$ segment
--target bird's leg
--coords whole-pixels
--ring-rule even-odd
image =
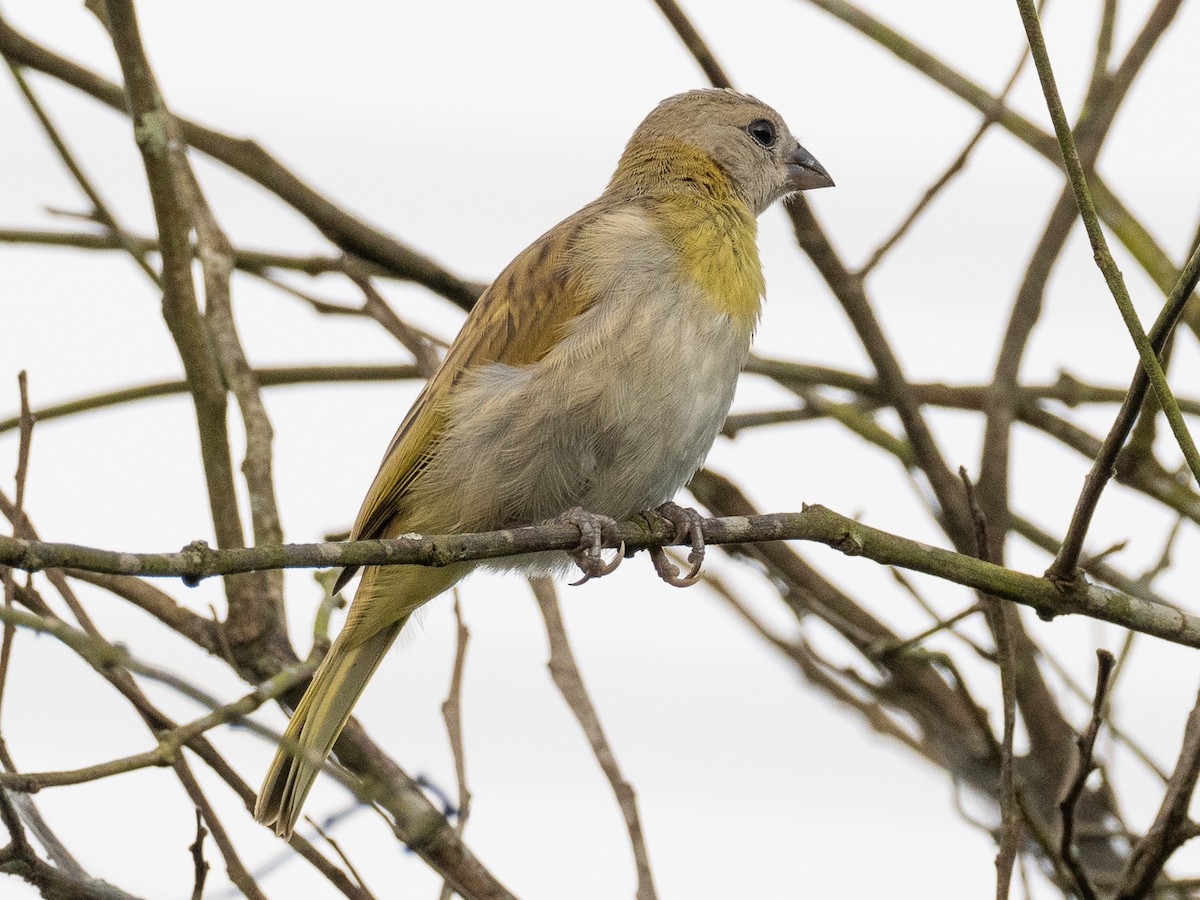
[[[594,578],[598,578],[610,574],[618,568],[624,556],[624,542],[610,563],[603,562],[600,552],[602,546],[604,529],[615,527],[618,523],[610,517],[590,512],[580,507],[571,507],[551,521],[555,524],[573,524],[580,530],[580,543],[570,554],[583,573],[583,577],[571,586],[581,585]]]
[[[671,562],[663,547],[651,548],[650,553],[657,573],[667,583],[677,587],[688,587],[700,580],[700,573],[705,554],[705,544],[702,527],[704,517],[694,509],[680,506],[670,500],[653,511],[676,527],[672,542],[681,542],[686,539],[692,548],[687,559],[691,567],[687,575],[681,578],[679,569]]]

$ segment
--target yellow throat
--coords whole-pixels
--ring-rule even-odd
[[[649,209],[659,231],[678,254],[681,275],[700,286],[706,299],[719,311],[729,314],[735,322],[753,328],[760,313],[765,287],[756,240],[757,220],[724,171],[706,155],[682,142],[658,141],[625,155],[609,187],[636,196],[649,196],[658,201]]]

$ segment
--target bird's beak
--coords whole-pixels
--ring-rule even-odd
[[[787,167],[789,175],[788,184],[789,189],[801,191],[834,186],[834,182],[823,166],[805,148],[797,144],[795,149],[789,157]]]

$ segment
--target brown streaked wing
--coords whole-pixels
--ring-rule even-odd
[[[594,203],[567,219],[522,251],[486,290],[472,310],[441,365],[423,389],[397,431],[363,503],[351,534],[351,539],[367,539],[382,536],[397,510],[398,501],[428,458],[445,423],[439,401],[450,396],[464,371],[496,362],[517,366],[539,361],[554,344],[566,324],[588,307],[594,298],[582,296],[577,279],[570,278],[563,264],[577,233],[599,214]],[[343,573],[341,584],[351,576]]]

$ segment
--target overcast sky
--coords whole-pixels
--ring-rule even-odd
[[[466,277],[486,281],[533,238],[601,192],[630,132],[659,99],[705,82],[651,2],[343,3],[140,2],[144,44],[174,111],[261,143],[317,189]],[[609,580],[560,592],[570,636],[619,762],[637,792],[661,897],[987,897],[994,885],[993,841],[959,814],[946,776],[881,739],[805,685],[710,592],[665,587],[640,556]],[[523,899],[631,897],[635,872],[619,815],[602,775],[545,672],[546,643],[535,604],[520,578],[481,574],[461,589],[472,638],[464,697],[468,771],[475,802],[467,843]],[[968,140],[980,116],[816,8],[798,0],[688,0],[685,6],[737,85],[776,107],[838,183],[809,199],[849,264],[861,263]],[[968,170],[870,281],[872,298],[910,378],[973,383],[989,378],[1012,296],[1060,183],[1052,166],[998,130],[984,139]],[[169,398],[42,425],[36,431],[26,507],[44,538],[128,550],[174,549],[211,533],[189,400]],[[34,406],[182,374],[151,287],[125,257],[0,246],[0,419],[17,409],[16,372],[27,369]],[[268,391],[286,539],[306,542],[347,527],[416,385],[376,384]],[[1188,3],[1131,95],[1100,169],[1176,260],[1186,251],[1200,206],[1199,127],[1178,101],[1197,84],[1199,12]],[[896,464],[829,424],[809,424],[719,440],[709,464],[737,478],[764,510],[791,510],[812,501],[905,535],[945,544]],[[92,873],[149,898],[188,896],[194,822],[169,772],[147,771],[36,796],[50,823]],[[121,703],[51,640],[20,636],[4,701],[4,738],[25,770],[70,769],[149,748],[148,737]],[[399,763],[454,793],[453,766],[439,712],[453,664],[454,620],[446,598],[430,605],[375,677],[357,712]],[[1025,377],[1053,379],[1061,368],[1109,384],[1126,382],[1135,357],[1079,232],[1052,283],[1046,316],[1031,345]],[[870,373],[850,326],[795,245],[782,211],[767,211],[760,226],[769,293],[757,352]],[[252,363],[404,362],[406,353],[376,327],[324,316],[255,281],[234,282],[238,324]],[[862,3],[992,91],[1006,80],[1025,40],[1013,2]],[[0,226],[76,227],[44,209],[87,210],[9,78],[0,78]],[[30,77],[83,164],[132,230],[149,234],[153,224],[128,121],[49,80]],[[1198,679],[1194,654],[1156,644],[1125,677],[1122,721],[1157,740],[1158,762],[1169,765]],[[201,156],[195,163],[221,223],[236,244],[302,253],[330,249],[309,224]],[[379,897],[433,897],[439,881],[366,811],[334,831]],[[1081,460],[1022,433],[1016,453],[1016,505],[1061,534],[1084,474]],[[105,595],[80,591],[108,635],[230,700],[247,687]],[[2,8],[13,24],[54,49],[114,78],[119,71],[103,31],[78,2],[10,0]],[[1073,111],[1086,84],[1099,4],[1052,3],[1045,24],[1064,95]],[[1121,563],[1134,573],[1153,562],[1168,524],[1145,516],[1147,505],[1114,489],[1093,529],[1093,550],[1132,537]],[[903,634],[927,623],[875,564],[804,546],[805,558],[856,589]],[[1117,646],[1121,633],[1087,621],[1035,626],[1081,682],[1091,683],[1096,646]],[[249,823],[225,787],[200,773],[252,870],[275,858],[282,845]],[[420,288],[387,284],[394,305],[449,340],[462,313]],[[731,576],[763,617],[790,634],[796,626],[767,585],[711,552],[710,571]],[[978,466],[978,423],[948,414],[933,419],[949,461]],[[248,782],[259,783],[273,748],[233,731],[217,736]],[[320,593],[308,573],[288,574],[288,600],[299,650]],[[270,897],[294,897],[317,881],[294,859],[261,881]],[[1142,824],[1159,800],[1153,782],[1127,764],[1131,818]],[[780,389],[747,378],[734,408],[751,411],[787,402]],[[163,586],[195,609],[223,606],[219,584]],[[1161,299],[1132,261],[1116,252],[1144,317]],[[1012,102],[1048,130],[1036,79],[1025,73]],[[1184,534],[1178,570],[1161,587],[1188,596],[1196,536]],[[347,806],[347,793],[321,782],[305,807],[315,817]],[[1151,4],[1122,3],[1117,51],[1120,55]],[[968,592],[928,582],[921,587],[946,612],[971,603]],[[0,485],[10,491],[17,440],[0,433]],[[1181,386],[1198,383],[1192,340],[1174,370]],[[150,685],[150,695],[183,718],[198,708]],[[1014,544],[1012,564],[1040,572],[1047,559]],[[355,299],[347,285],[326,277],[313,287],[329,298]],[[227,883],[212,845],[212,897]],[[32,889],[9,877],[0,894],[33,897]],[[1112,411],[1078,419],[1103,430]],[[281,728],[285,718],[272,708],[260,720]],[[995,714],[1000,697],[979,698]]]

